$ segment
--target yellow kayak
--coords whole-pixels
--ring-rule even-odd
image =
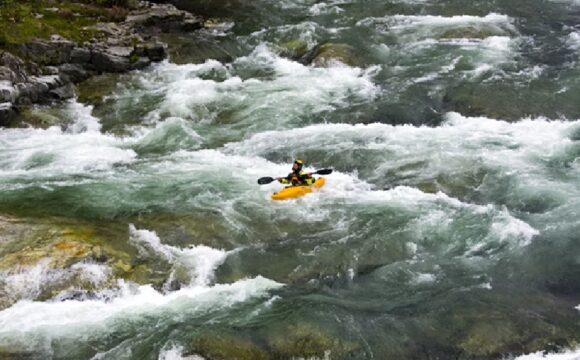
[[[277,200],[284,200],[301,197],[313,191],[313,189],[318,189],[322,187],[325,183],[325,179],[320,176],[312,185],[308,186],[295,186],[287,187],[276,193],[272,194],[272,199]]]

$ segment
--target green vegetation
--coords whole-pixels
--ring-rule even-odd
[[[26,1],[0,0],[0,47],[25,43],[35,38],[47,39],[54,34],[58,34],[63,37],[79,43],[86,41],[98,35],[98,31],[90,27],[98,22],[118,22],[124,20],[128,12],[128,7],[134,6],[134,0],[99,0],[80,2],[75,2],[52,0],[30,0]]]

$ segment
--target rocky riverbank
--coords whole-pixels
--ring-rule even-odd
[[[169,4],[155,4],[147,2],[140,2],[131,9],[116,10],[115,21],[106,22],[98,21],[78,29],[93,36],[86,41],[74,41],[56,33],[51,35],[46,39],[36,38],[20,42],[3,40],[0,49],[0,126],[6,125],[25,107],[35,103],[43,103],[71,98],[75,95],[74,85],[96,74],[108,72],[124,72],[145,67],[153,62],[160,61],[167,57],[167,45],[158,39],[159,34],[171,32],[191,32],[205,27],[203,19],[188,12],[180,10]],[[81,16],[77,12],[58,16],[68,17]],[[45,16],[40,12],[33,16],[40,19]],[[53,8],[47,10],[58,13],[61,9]]]

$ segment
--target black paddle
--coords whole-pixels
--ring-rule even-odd
[[[271,183],[271,182],[275,181],[275,178],[269,177],[263,177],[258,179],[258,184],[262,185]],[[331,174],[333,171],[333,169],[321,169],[312,173],[312,174],[325,175]]]

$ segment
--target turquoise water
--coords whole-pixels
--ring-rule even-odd
[[[193,37],[175,35],[172,58],[145,70],[100,81],[112,84],[104,99],[93,104],[79,100],[33,111],[59,120],[53,127],[0,129],[0,354],[17,358],[92,359],[177,359],[194,355],[209,359],[282,359],[299,358],[362,359],[500,359],[542,350],[573,349],[580,339],[579,307],[580,115],[580,52],[579,3],[572,1],[312,1],[197,2],[192,10],[224,18],[217,26]],[[270,197],[281,185],[256,185],[257,177],[286,175],[294,158],[304,159],[309,169],[334,168],[322,190],[295,201],[273,202]],[[348,65],[337,62],[318,67],[310,64],[318,47],[326,43],[344,51]]]

